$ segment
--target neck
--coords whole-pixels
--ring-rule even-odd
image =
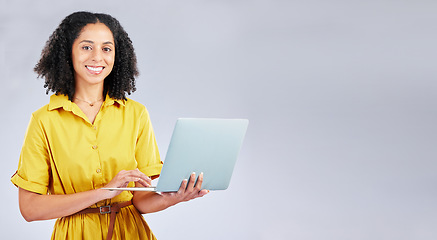
[[[74,98],[78,98],[85,101],[92,102],[100,100],[103,98],[103,84],[90,85],[86,86],[81,86],[78,84],[76,84]]]

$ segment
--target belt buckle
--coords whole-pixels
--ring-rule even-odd
[[[105,206],[103,206],[99,207],[100,214],[106,214],[111,213],[111,206],[109,205]],[[105,208],[108,208],[108,211],[104,211]]]

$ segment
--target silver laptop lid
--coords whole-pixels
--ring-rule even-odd
[[[196,175],[204,173],[203,189],[214,190],[223,190],[228,188],[236,161],[248,126],[248,119],[217,119],[195,118],[179,118],[176,123],[158,182],[156,191],[161,192],[177,191],[183,179],[189,179],[191,173],[196,171]]]

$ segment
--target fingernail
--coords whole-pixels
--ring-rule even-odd
[[[194,172],[190,173],[195,175],[197,173]]]

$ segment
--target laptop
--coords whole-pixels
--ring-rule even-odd
[[[249,123],[248,119],[221,119],[199,118],[179,118],[176,123],[173,132],[160,176],[156,187],[138,187],[116,188],[102,188],[109,190],[145,191],[168,192],[174,192],[178,191],[183,179],[188,179],[193,171],[197,174],[204,173],[204,179],[202,185],[202,189],[213,190],[224,190],[228,188],[236,161]]]

